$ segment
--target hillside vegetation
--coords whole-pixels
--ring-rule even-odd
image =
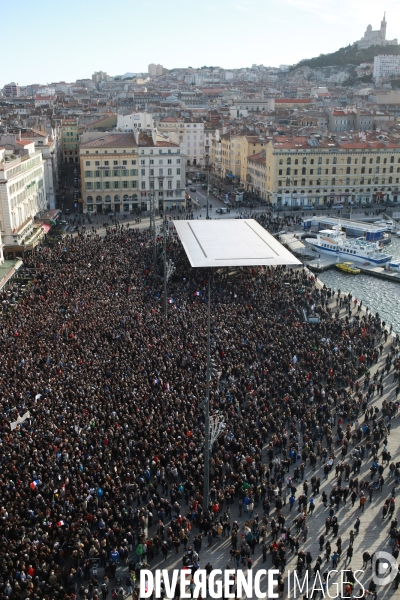
[[[355,65],[359,65],[363,63],[369,63],[373,62],[374,57],[382,54],[391,55],[400,55],[400,45],[394,46],[373,46],[367,49],[359,50],[357,45],[350,45],[340,49],[333,53],[327,54],[321,54],[320,56],[308,59],[304,59],[291,69],[295,69],[306,66],[310,68],[315,68],[333,66],[344,66],[350,64]]]

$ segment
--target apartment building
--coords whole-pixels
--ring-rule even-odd
[[[35,129],[29,129],[21,133],[21,139],[34,142],[36,150],[42,153],[44,164],[44,172],[47,208],[52,210],[55,209],[56,205],[57,180],[62,158],[62,152],[57,129],[51,129],[51,134]]]
[[[247,168],[246,187],[250,192],[254,194],[259,198],[263,200],[267,200],[266,189],[266,179],[265,175],[266,159],[266,153],[264,149],[263,151],[252,155],[247,158]]]
[[[266,199],[275,206],[294,206],[331,205],[336,202],[344,201],[369,203],[379,200],[397,200],[399,196],[400,170],[400,142],[372,133],[368,135],[363,133],[355,139],[327,137],[323,138],[299,136],[274,136],[273,140],[269,141],[266,148]]]
[[[231,134],[223,134],[221,137],[221,170],[220,175],[223,180],[227,177],[234,179],[235,175],[240,178],[240,166],[236,171],[234,160],[235,162],[235,158],[234,151],[231,155]]]
[[[148,65],[148,73],[150,77],[157,77],[162,75],[163,73],[163,66],[160,64],[156,64],[152,63]]]
[[[381,80],[387,78],[391,76],[400,76],[400,56],[389,55],[381,56],[383,55],[374,57],[373,78],[376,84],[379,84]]]
[[[78,125],[78,121],[75,119],[65,119],[62,120],[60,129],[61,137],[62,155],[64,163],[79,163],[79,146]]]
[[[185,206],[185,162],[184,147],[172,142],[157,139],[157,133],[148,131],[138,134],[138,143],[140,178],[140,194],[142,206],[142,210],[150,210],[150,196],[154,195],[156,209],[162,209]]]
[[[262,138],[258,136],[251,136],[243,134],[226,134],[221,137],[221,177],[230,179],[234,182],[246,186],[247,174],[247,157],[260,152],[266,147],[266,141]]]
[[[155,129],[143,132],[136,130],[131,133],[118,133],[106,134],[81,144],[80,153],[82,188],[83,212],[100,214],[117,213],[133,213],[150,210],[150,200],[154,196],[157,209],[183,205],[185,198],[184,176],[185,172],[185,154],[180,145],[164,140],[159,140]]]
[[[221,177],[222,166],[221,141],[220,131],[216,130],[212,136],[211,145],[211,168],[212,172],[216,174],[219,177]]]
[[[80,165],[83,209],[83,213],[107,214],[112,212],[119,213],[131,213],[140,210],[138,159],[138,152],[137,143],[133,133],[115,133],[96,138],[81,144],[79,152],[80,156]]]
[[[157,122],[157,131],[173,134],[174,138],[170,137],[178,144],[183,143],[185,148],[186,162],[188,166],[203,166],[205,162],[204,158],[205,152],[204,122],[200,120],[181,118],[169,117]]]
[[[118,130],[130,132],[136,129],[142,130],[154,128],[154,119],[152,113],[142,112],[132,112],[134,113],[122,114],[117,114],[117,128]]]
[[[247,183],[248,165],[248,161],[252,156],[257,154],[265,150],[266,144],[267,142],[265,138],[258,136],[245,135],[240,138],[240,185],[246,189],[248,189]]]
[[[10,83],[5,85],[3,89],[4,96],[8,98],[15,98],[20,97],[20,87],[18,83],[12,82]]]
[[[36,150],[34,142],[27,140],[21,140],[19,136],[11,134],[0,135],[0,224],[1,236],[3,241],[5,254],[23,252],[32,246],[40,232],[34,230],[34,219],[43,215],[46,209],[46,198],[44,178],[44,163],[41,152]]]

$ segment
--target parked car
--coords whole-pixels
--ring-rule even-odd
[[[65,215],[69,215],[71,211],[69,210],[71,209],[67,208],[64,210]]]
[[[195,186],[191,186],[190,189],[190,191],[195,192],[197,192],[197,188]]]

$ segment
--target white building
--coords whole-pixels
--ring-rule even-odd
[[[374,57],[373,78],[376,84],[379,84],[381,80],[394,75],[400,75],[400,56],[388,55],[382,55]]]
[[[130,132],[136,129],[142,130],[143,129],[154,129],[154,119],[152,114],[145,112],[136,112],[124,115],[117,115],[117,129],[126,132]]]
[[[142,209],[145,208],[143,203],[147,203],[147,211],[150,207],[150,198],[154,193],[156,209],[179,207],[185,205],[185,158],[183,145],[177,144],[167,141],[159,141],[156,130],[144,132],[137,135],[138,147],[140,190]]]
[[[0,135],[0,227],[4,244],[9,249],[26,246],[33,234],[34,218],[42,215],[46,209],[46,198],[44,176],[44,163],[41,152],[36,151],[34,142],[21,139],[17,136],[10,134]]]
[[[58,172],[62,161],[62,154],[61,145],[57,129],[52,129],[50,134],[35,129],[31,129],[21,134],[22,139],[32,141],[35,145],[35,149],[41,152],[44,162],[44,173],[46,196],[46,200],[47,208],[52,210],[56,208],[56,196]]]
[[[53,96],[35,95],[35,107],[42,107],[46,106],[53,107],[56,98],[57,97]]]
[[[190,166],[197,166],[204,165],[205,148],[204,129],[204,123],[199,120],[169,117],[157,123],[157,130],[161,132],[166,132],[170,134],[175,134],[175,142],[184,144],[186,156],[186,163]]]

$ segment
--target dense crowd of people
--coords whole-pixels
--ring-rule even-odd
[[[183,564],[195,565],[201,550],[222,537],[231,537],[230,562],[250,568],[256,544],[283,574],[288,552],[296,553],[299,573],[313,561],[302,549],[322,479],[332,480],[332,492],[321,497],[330,510],[319,546],[330,561],[341,557],[341,541],[336,510],[342,502],[368,499],[384,485],[384,462],[390,470],[392,485],[398,482],[400,464],[395,464],[386,449],[391,420],[397,413],[397,403],[385,402],[382,411],[370,410],[369,403],[383,381],[369,377],[369,369],[379,358],[387,333],[378,315],[364,314],[351,297],[337,296],[337,304],[347,306],[343,318],[332,308],[335,292],[318,286],[309,271],[278,268],[222,269],[213,274],[211,352],[219,376],[211,381],[211,412],[218,410],[224,415],[225,429],[212,448],[210,508],[203,512],[203,472],[204,416],[199,406],[205,395],[207,286],[204,271],[190,267],[179,241],[170,235],[167,249],[176,269],[169,283],[168,320],[163,317],[161,272],[152,266],[152,249],[147,232],[116,224],[102,237],[90,232],[42,246],[24,265],[35,272],[34,278],[21,303],[1,316],[0,581],[0,600],[56,599],[124,597],[121,585],[132,591],[141,566],[150,564],[159,553],[165,558],[183,548]],[[232,503],[249,518],[244,532],[230,516]],[[370,481],[359,480],[360,466],[371,455],[374,460]],[[388,354],[387,372],[399,369],[397,342]],[[398,553],[400,533],[393,518],[389,534]],[[129,565],[129,582],[115,580],[120,564]],[[295,526],[286,522],[283,506],[297,509]],[[319,316],[318,323],[304,324],[303,307]],[[394,492],[383,516],[394,517]],[[327,536],[332,531],[337,539],[333,556]],[[14,429],[10,426],[29,411],[29,416]],[[322,570],[322,556],[313,562],[313,569]],[[106,570],[98,581],[95,565]],[[304,478],[309,467],[313,470],[309,481]],[[283,578],[278,587],[283,596]]]

